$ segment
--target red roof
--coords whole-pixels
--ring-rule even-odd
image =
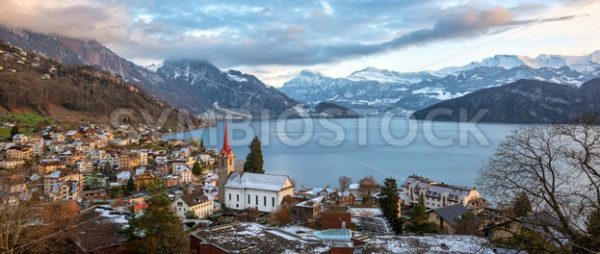
[[[224,136],[223,147],[220,152],[220,155],[223,157],[228,157],[233,156],[233,152],[230,145],[229,138],[228,130],[228,126],[226,118],[225,119],[224,132]]]

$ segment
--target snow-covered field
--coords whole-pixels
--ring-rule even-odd
[[[463,254],[471,253],[494,254],[493,249],[489,246],[489,242],[483,238],[472,236],[448,235],[433,235],[431,236],[377,236],[369,238],[366,242],[366,253],[448,253]]]

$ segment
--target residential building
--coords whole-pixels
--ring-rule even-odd
[[[80,198],[80,194],[83,189],[84,181],[82,174],[73,170],[61,169],[62,170],[57,170],[49,174],[44,177],[44,192],[50,199],[54,201],[59,200],[76,200]]]
[[[32,151],[33,155],[40,155],[44,153],[44,147],[45,147],[44,143],[44,139],[40,136],[34,136],[29,139],[29,143],[32,148]]]
[[[13,136],[12,139],[13,142],[19,145],[22,145],[27,143],[29,139],[28,136],[27,136],[23,134],[17,134]]]
[[[335,228],[340,229],[351,228],[351,214],[349,208],[340,206],[341,207],[330,207],[322,209],[320,218],[319,223],[322,229],[328,229]]]
[[[453,234],[456,232],[456,228],[458,221],[463,215],[469,211],[464,205],[460,204],[455,204],[453,205],[447,206],[434,209],[427,212],[428,220],[436,225],[441,233]]]
[[[190,211],[194,213],[198,218],[205,218],[209,216],[213,213],[214,209],[214,205],[213,201],[208,199],[208,197],[204,195],[204,190],[199,190],[189,193],[187,193],[175,199],[171,206],[177,215],[181,218],[186,218],[186,212]]]
[[[312,199],[300,202],[292,206],[291,211],[291,217],[292,221],[311,221],[320,219],[321,213],[322,202],[325,197],[317,197]]]
[[[192,181],[192,172],[187,166],[183,165],[179,165],[175,168],[174,173],[174,175],[179,176],[180,176],[180,184],[184,184],[191,183]]]
[[[211,156],[211,155],[204,153],[203,153],[199,155],[198,156],[197,160],[201,163],[205,165],[213,164],[215,161],[214,157]]]
[[[458,204],[465,206],[472,200],[480,198],[480,193],[474,188],[461,187],[437,182],[421,176],[410,175],[401,187],[401,197],[405,204],[414,205],[418,203],[420,198],[424,198],[425,208],[432,209]]]
[[[24,176],[16,175],[9,176],[0,178],[0,204],[10,203],[8,204],[16,203],[20,201],[25,201],[30,199],[31,195],[29,187]]]
[[[0,168],[5,169],[14,169],[18,167],[20,167],[26,164],[26,161],[22,160],[2,160],[4,161],[0,161]]]
[[[118,165],[120,169],[132,169],[140,165],[140,158],[138,154],[134,153],[126,152],[122,152],[118,157]]]
[[[94,169],[93,163],[91,161],[83,160],[84,161],[80,161],[76,162],[75,168],[80,172],[83,173],[93,173]]]
[[[64,143],[65,141],[65,136],[63,134],[59,133],[55,133],[52,135],[52,139],[53,143]]]
[[[355,199],[355,198],[354,194],[349,191],[336,191],[330,194],[329,195],[329,199],[333,202],[338,205],[345,206],[349,206],[354,205]]]
[[[139,159],[139,165],[142,166],[147,166],[148,164],[148,153],[144,151],[137,151],[136,153]]]
[[[39,162],[38,167],[38,173],[45,175],[55,171],[60,168],[64,168],[66,166],[58,159],[43,159]]]
[[[7,148],[5,155],[7,160],[26,160],[24,161],[31,159],[33,154],[32,151],[31,147],[25,146],[14,146],[8,149]]]

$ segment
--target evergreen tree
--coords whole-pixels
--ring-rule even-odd
[[[108,177],[109,181],[113,181],[112,182],[116,181],[116,176],[115,172],[114,172],[112,167],[109,162],[106,162],[104,165],[103,173],[105,177]]]
[[[398,201],[399,199],[397,184],[396,180],[393,178],[386,178],[382,187],[381,188],[381,192],[382,198],[380,202],[380,206],[382,210],[384,215],[392,226],[396,234],[401,233],[402,229],[402,225],[398,217],[399,209]]]
[[[10,131],[11,137],[20,133],[19,129],[20,128],[16,125],[12,127]]]
[[[249,146],[250,152],[247,156],[246,158],[246,162],[244,164],[244,171],[246,172],[259,173],[263,174],[264,172],[263,164],[264,162],[262,153],[261,142],[257,136],[255,136]]]
[[[418,205],[414,206],[409,215],[410,219],[405,227],[407,231],[414,233],[420,234],[427,233],[436,233],[437,229],[436,225],[428,221],[428,217],[426,214],[426,208],[424,204],[424,198],[421,194]]]
[[[524,192],[520,192],[516,197],[513,203],[512,211],[513,215],[515,218],[519,218],[528,215],[532,210],[532,206],[528,197],[526,193]]]
[[[150,185],[148,189],[150,197],[147,201],[148,207],[140,217],[134,217],[130,219],[129,225],[124,233],[128,236],[129,240],[127,248],[127,252],[134,253],[189,253],[188,249],[187,236],[180,224],[179,218],[175,215],[170,206],[171,202],[161,181],[157,180]]]
[[[133,194],[131,193],[135,192],[135,185],[133,175],[130,175],[130,177],[127,182],[126,188],[126,192],[129,194]]]
[[[202,168],[199,162],[197,160],[193,165],[192,169],[192,173],[195,175],[201,175],[202,173]]]
[[[204,139],[200,139],[199,146],[199,150],[202,152],[206,151],[205,150],[205,148],[203,140]]]

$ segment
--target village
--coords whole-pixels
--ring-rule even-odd
[[[170,200],[170,210],[180,219],[180,225],[187,233],[190,253],[396,253],[418,251],[448,253],[471,253],[475,252],[496,253],[511,253],[497,244],[517,233],[526,220],[516,220],[511,208],[491,206],[477,189],[438,182],[424,176],[412,175],[405,179],[387,179],[383,183],[368,175],[356,181],[340,175],[339,186],[299,188],[290,177],[262,172],[247,172],[241,160],[237,160],[230,144],[227,123],[221,149],[206,148],[201,140],[161,140],[159,131],[149,127],[134,127],[126,124],[116,127],[98,124],[84,124],[75,129],[64,129],[54,126],[47,126],[35,134],[14,134],[9,141],[0,143],[2,158],[0,162],[0,202],[4,207],[16,206],[25,202],[50,209],[62,216],[75,218],[77,224],[68,230],[67,237],[80,253],[116,253],[128,239],[120,233],[135,216],[143,214],[148,207],[149,187],[157,183],[164,186]],[[405,180],[396,185],[396,180]]]

